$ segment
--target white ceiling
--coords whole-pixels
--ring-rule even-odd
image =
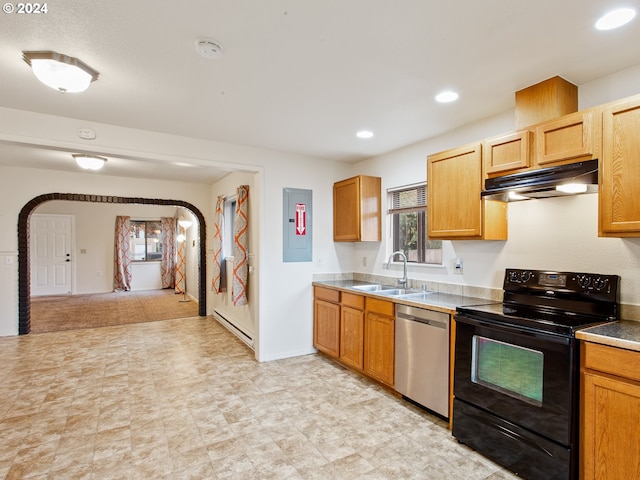
[[[557,74],[578,85],[638,64],[639,19],[617,31],[597,32],[592,25],[609,8],[622,5],[612,0],[483,0],[393,0],[193,0],[185,2],[162,2],[147,0],[57,0],[48,4],[48,13],[37,15],[2,14],[0,18],[0,106],[152,131],[272,149],[344,161],[355,161],[387,152],[514,107],[514,92]],[[52,50],[79,58],[100,72],[100,78],[83,94],[61,94],[40,84],[21,57],[26,50]],[[129,161],[128,175],[202,180],[226,173],[210,167],[181,168],[169,165],[152,169],[144,159],[110,159],[110,173],[124,172]],[[39,151],[11,145],[0,145],[0,163],[13,162],[38,167],[74,169],[66,153]],[[223,57],[215,61],[196,55],[195,39],[209,37],[223,45]],[[432,98],[443,89],[456,89],[461,98],[454,104],[437,104]],[[373,130],[374,139],[358,140],[354,134],[361,129]],[[624,5],[639,8],[640,0],[621,0]]]

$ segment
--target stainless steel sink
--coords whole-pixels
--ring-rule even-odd
[[[384,290],[385,291],[392,290],[396,290],[396,288],[392,286],[385,285],[379,284],[369,284],[365,285],[358,285],[351,287],[358,290],[370,292],[374,292],[378,293]]]
[[[415,289],[394,288],[388,289],[375,292],[381,295],[384,295],[396,297],[403,297],[407,295],[418,293],[421,291],[416,289]]]
[[[410,293],[403,295],[401,295],[401,298],[409,300],[421,301],[425,301],[428,300],[429,296],[435,294],[433,293],[437,293],[434,291],[420,291],[416,293]]]
[[[406,297],[410,295],[422,295],[426,292],[418,289],[412,289],[398,288],[393,286],[381,284],[367,284],[365,285],[356,285],[351,288],[361,291],[374,293],[380,295],[390,296],[395,297]]]

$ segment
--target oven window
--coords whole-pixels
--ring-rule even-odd
[[[476,383],[537,406],[542,406],[543,384],[543,370],[544,356],[542,352],[476,335],[473,338],[472,361],[472,381]]]

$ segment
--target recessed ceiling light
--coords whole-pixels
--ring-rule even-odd
[[[596,22],[595,27],[600,30],[611,30],[622,26],[631,21],[635,17],[636,13],[634,9],[628,8],[621,8],[609,12],[603,16]]]
[[[444,91],[437,95],[436,94],[435,100],[438,102],[443,103],[447,103],[452,102],[458,99],[459,95],[455,92],[451,91]]]
[[[357,132],[356,136],[359,138],[364,139],[368,139],[373,137],[374,136],[373,132],[367,130],[364,130]]]

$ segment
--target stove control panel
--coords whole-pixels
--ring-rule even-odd
[[[610,275],[573,272],[561,272],[521,269],[506,269],[504,281],[504,291],[538,294],[542,291],[547,296],[561,295],[568,296],[572,295],[579,296],[585,295],[598,297],[606,301],[616,301],[618,292],[620,277],[616,275]]]

